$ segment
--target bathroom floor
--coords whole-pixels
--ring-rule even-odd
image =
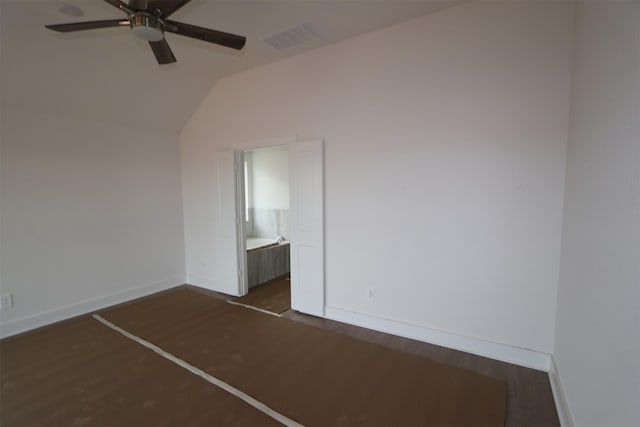
[[[261,284],[250,289],[248,294],[242,297],[236,298],[229,300],[234,303],[251,306],[275,314],[281,314],[291,309],[290,275],[286,274],[263,284]]]

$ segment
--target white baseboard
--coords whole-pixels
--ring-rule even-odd
[[[215,290],[215,281],[212,279],[196,276],[189,274],[188,273],[186,282],[187,284],[211,290]]]
[[[573,427],[574,423],[562,385],[557,366],[555,362],[555,358],[551,355],[551,364],[549,372],[549,377],[557,412],[562,427]]]
[[[510,363],[525,367],[548,372],[551,366],[551,355],[536,351],[464,336],[416,325],[409,324],[327,306],[325,310],[325,317],[329,319],[421,341]]]
[[[19,318],[15,320],[0,324],[0,338],[4,338],[34,329],[43,326],[98,310],[157,292],[181,285],[185,283],[185,277],[176,277],[142,285],[129,289],[102,296],[53,309],[45,312]]]
[[[227,295],[232,296],[240,296],[236,290],[232,292],[225,290],[220,290],[220,283],[215,281],[214,279],[205,278],[188,274],[186,283],[197,287],[206,289],[210,290]]]

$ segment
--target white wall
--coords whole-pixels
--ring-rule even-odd
[[[576,426],[637,426],[640,422],[640,113],[640,2],[580,2],[577,9],[572,104],[560,280],[555,348],[554,355],[565,394]]]
[[[264,149],[256,150],[251,152],[251,163],[252,173],[250,174],[252,182],[252,202],[251,207],[258,209],[289,209],[289,174],[288,151],[287,146],[270,149]]]
[[[552,353],[557,291],[570,80],[573,5],[562,2],[472,2],[223,79],[216,85],[181,133],[187,269],[191,283],[207,284],[215,275],[211,262],[215,257],[215,161],[217,149],[255,147],[255,141],[318,137],[325,138],[326,244],[326,300],[329,307],[543,352]],[[368,288],[375,288],[376,300],[368,299]]]
[[[6,335],[160,289],[184,283],[185,273],[178,136],[146,130],[75,119],[3,107],[1,175],[2,293],[14,294],[14,308],[0,311],[1,333]]]

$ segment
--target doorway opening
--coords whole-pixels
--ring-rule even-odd
[[[289,159],[288,146],[277,146],[243,151],[243,192],[244,210],[242,214],[246,261],[243,265],[248,293],[235,302],[275,314],[281,314],[291,308],[291,295],[290,272],[291,259],[290,244],[290,210]]]
[[[288,230],[271,232],[266,238],[277,240],[277,247],[289,245],[289,257],[284,257],[285,262],[289,258],[290,274],[290,304],[292,309],[309,315],[324,316],[325,302],[324,203],[324,145],[321,139],[293,142],[282,148],[287,150],[288,161],[281,163],[280,176],[288,180],[289,197],[281,197],[284,207],[289,199]],[[230,295],[244,296],[249,293],[248,278],[246,236],[257,236],[257,223],[248,224],[252,206],[255,214],[256,205],[251,200],[255,201],[257,194],[250,194],[249,210],[245,210],[244,152],[239,150],[225,150],[217,153],[217,164],[218,186],[217,193],[216,252],[215,263],[217,275],[212,284],[212,289]],[[247,170],[247,181],[255,184],[260,176],[249,176],[252,169]],[[251,150],[252,163],[256,164],[256,153],[263,150]]]

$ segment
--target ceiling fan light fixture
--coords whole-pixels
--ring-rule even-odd
[[[147,41],[156,42],[163,40],[164,36],[162,24],[159,20],[143,15],[134,15],[129,21],[132,32],[137,36]]]

